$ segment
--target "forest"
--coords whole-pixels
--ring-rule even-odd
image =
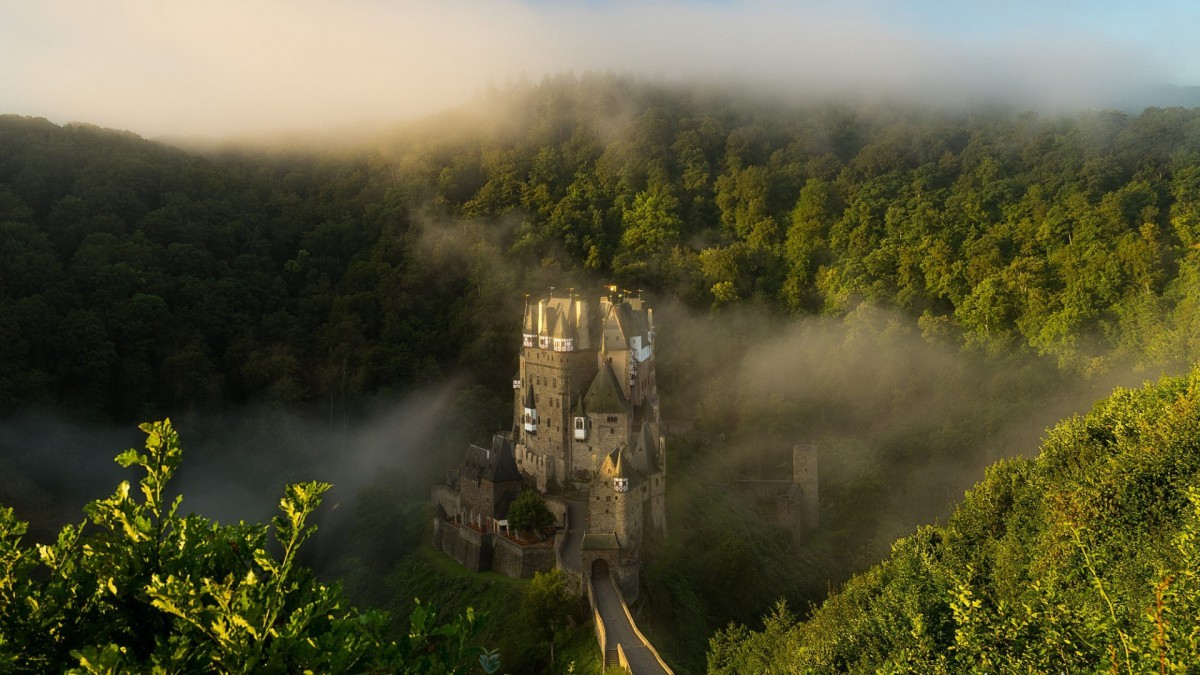
[[[1122,385],[1189,372],[1200,356],[1200,111],[1180,108],[1051,116],[993,106],[932,110],[913,104],[794,103],[725,90],[678,87],[589,73],[483,92],[473,103],[393,130],[368,144],[174,147],[122,132],[13,116],[0,117],[0,410],[6,425],[48,412],[74,426],[133,425],[151,419],[191,420],[209,457],[249,418],[271,420],[258,442],[302,419],[323,444],[373,426],[382,409],[444,396],[419,453],[346,498],[357,514],[313,562],[322,574],[342,576],[355,603],[388,596],[394,614],[407,617],[413,588],[452,613],[466,608],[463,597],[430,598],[432,567],[419,549],[422,495],[469,442],[508,426],[522,296],[554,286],[587,289],[611,282],[648,297],[662,326],[659,374],[666,418],[693,422],[701,436],[673,441],[668,514],[678,526],[647,568],[643,612],[653,638],[677,672],[747,668],[741,643],[819,670],[922,666],[987,670],[1004,645],[983,626],[1020,625],[1030,667],[1106,667],[1105,640],[1141,645],[1113,660],[1136,669],[1155,652],[1138,621],[1147,587],[1183,570],[1162,536],[1137,562],[1118,555],[1103,533],[1120,528],[1104,505],[1071,502],[1082,484],[1116,500],[1125,483],[1100,488],[1074,451],[1094,462],[1102,445],[1109,466],[1136,464],[1120,428],[1171,438],[1172,423],[1153,401],[1189,401],[1183,381],[1165,380],[1156,394],[1117,393],[1103,424],[1076,417],[1045,438],[1073,468],[1039,475],[1036,454],[1046,429]],[[797,542],[728,493],[727,475],[765,463],[800,439],[821,446],[823,528]],[[58,489],[25,461],[10,433],[0,458],[0,504],[57,515]],[[1075,663],[1036,650],[1063,618],[1052,610],[1098,586],[1119,604],[1110,614],[1089,595],[1071,637],[1097,648]],[[1129,477],[1147,490],[1172,490],[1168,507],[1132,500],[1171,532],[1185,532],[1187,462],[1169,476]],[[482,637],[513,671],[545,668],[539,652],[485,628]],[[1015,587],[1054,560],[1079,573],[1070,586],[1043,581],[1042,606]],[[835,632],[839,620],[902,616],[903,635]],[[1051,531],[1053,550],[1008,551],[1016,537]],[[295,462],[279,442],[248,443],[266,464]],[[74,520],[89,493],[59,522],[30,523],[43,536]],[[384,547],[364,532],[384,524],[405,535]],[[1116,429],[1112,441],[1065,430],[1090,425]],[[736,572],[748,581],[734,597],[722,582]],[[1160,531],[1125,528],[1121,537],[1159,537]],[[869,599],[881,593],[913,603],[900,607]],[[1162,562],[1159,576],[1122,572]]]

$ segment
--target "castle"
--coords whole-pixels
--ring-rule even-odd
[[[665,496],[666,459],[655,373],[655,332],[653,312],[640,297],[630,297],[611,291],[594,302],[571,293],[526,301],[518,372],[513,379],[513,431],[495,436],[490,448],[471,447],[459,468],[432,492],[436,510],[434,538],[438,547],[472,570],[493,569],[519,578],[558,565],[585,588],[593,569],[610,571],[627,599],[636,597],[644,545],[666,535]],[[507,530],[507,507],[524,484],[546,495],[547,505],[563,526],[549,545],[526,545]]]

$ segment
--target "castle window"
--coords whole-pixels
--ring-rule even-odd
[[[618,419],[616,416],[608,416],[607,418],[607,422],[610,423],[617,423]]]

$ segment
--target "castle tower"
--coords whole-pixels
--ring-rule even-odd
[[[592,302],[572,292],[562,297],[551,293],[535,300],[525,296],[518,372],[513,377],[513,414],[511,434],[497,437],[508,445],[472,449],[455,486],[438,486],[433,495],[439,517],[434,536],[439,547],[478,570],[490,565],[489,552],[496,551],[498,570],[512,563],[511,553],[501,540],[494,546],[484,544],[498,533],[512,485],[531,482],[543,493],[567,491],[586,494],[586,518],[569,526],[584,529],[577,551],[579,567],[559,560],[567,569],[578,569],[585,588],[591,573],[612,575],[628,601],[637,597],[642,554],[666,533],[665,508],[666,457],[655,379],[655,331],[653,315],[640,298],[622,295],[613,292]],[[503,482],[472,481],[494,457],[510,457],[516,471],[502,471]],[[555,555],[568,555],[555,547]]]
[[[592,482],[588,502],[587,528],[584,540],[585,560],[599,558],[607,560],[608,566],[627,600],[637,598],[641,563],[644,504],[648,488],[646,476],[639,471],[631,460],[628,449],[624,444],[606,455]]]

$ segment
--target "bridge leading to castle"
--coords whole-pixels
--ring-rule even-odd
[[[592,606],[597,639],[603,657],[602,668],[620,665],[635,675],[663,673],[672,674],[657,652],[636,626],[620,591],[616,585],[604,558],[593,562],[588,587],[585,591]],[[584,523],[587,505],[577,501],[565,501],[567,508],[565,537],[560,554],[559,565],[567,572],[581,579],[581,549],[584,527],[574,523]]]
[[[670,669],[650,643],[638,629],[621,594],[608,570],[604,560],[597,560],[595,565],[603,569],[594,569],[590,579],[588,592],[593,608],[593,618],[595,622],[597,638],[603,653],[603,668],[619,665],[634,675],[651,674],[673,674]]]

